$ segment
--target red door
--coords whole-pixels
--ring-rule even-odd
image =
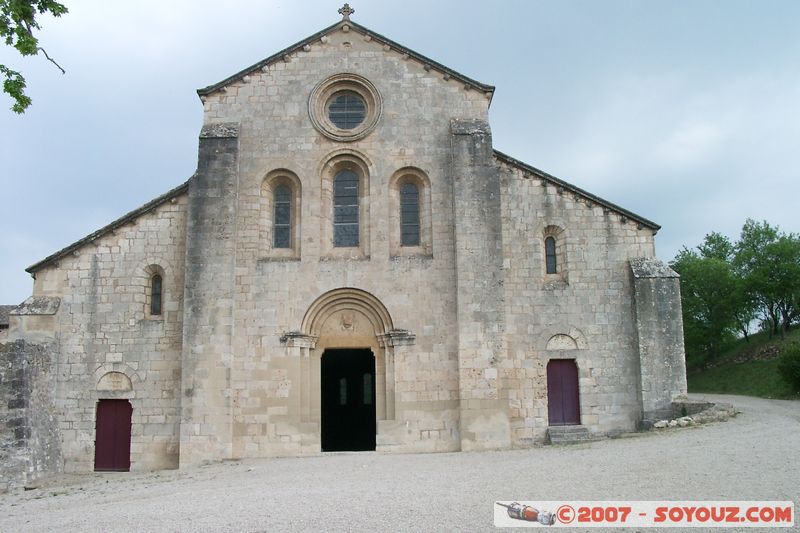
[[[580,425],[580,415],[577,366],[575,360],[569,359],[555,359],[548,362],[547,369],[548,404],[549,425],[553,426],[562,425]]]
[[[128,400],[99,400],[97,406],[95,453],[95,471],[130,471],[130,464],[131,421],[132,407]]]

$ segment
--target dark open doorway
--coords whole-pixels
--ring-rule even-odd
[[[131,421],[132,407],[128,400],[99,400],[97,406],[95,448],[95,471],[130,471],[130,464]]]
[[[323,451],[352,451],[375,450],[376,440],[375,373],[375,358],[370,349],[328,349],[323,353],[321,361],[321,413],[322,417],[321,442]]]
[[[547,366],[548,408],[549,426],[568,425],[580,425],[580,413],[577,364],[574,359],[555,359],[550,361]]]

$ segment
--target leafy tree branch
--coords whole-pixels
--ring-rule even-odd
[[[67,8],[61,3],[51,0],[0,0],[0,36],[6,45],[13,47],[23,57],[36,55],[40,52],[65,75],[65,70],[39,45],[39,41],[34,32],[41,29],[37,17],[47,14],[58,17],[68,12]],[[17,113],[22,113],[31,105],[31,98],[24,92],[27,87],[25,79],[20,72],[12,69],[0,63],[0,74],[3,78],[3,90],[15,101],[11,109]]]

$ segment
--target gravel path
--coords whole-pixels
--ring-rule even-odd
[[[179,471],[134,474],[95,474],[65,476],[38,489],[0,496],[0,531],[389,531],[493,531],[493,501],[503,500],[792,500],[800,508],[800,402],[769,400],[732,396],[692,395],[735,404],[742,413],[731,420],[699,427],[681,428],[580,445],[497,452],[402,455],[370,453],[327,454],[316,457],[234,461]]]

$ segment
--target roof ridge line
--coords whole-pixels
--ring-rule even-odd
[[[659,224],[608,201],[537,168],[530,165],[508,155],[498,150],[493,149],[494,155],[504,162],[536,175],[556,185],[567,189],[611,210],[615,211],[621,215],[634,220],[641,224],[650,228],[657,232],[661,227]]]
[[[35,274],[40,269],[54,262],[84,245],[94,241],[115,229],[119,228],[131,220],[156,208],[186,191],[192,178],[189,178],[189,180],[135,209],[88,235],[52,254],[25,269],[25,271],[31,274]]]
[[[287,56],[320,39],[330,32],[346,26],[355,30],[367,36],[406,54],[420,62],[438,70],[480,91],[489,93],[490,104],[496,87],[478,81],[460,73],[446,66],[384,36],[368,28],[350,20],[342,20],[317,32],[306,38],[230,76],[219,82],[196,90],[199,96],[206,96],[242,78],[247,75]]]

